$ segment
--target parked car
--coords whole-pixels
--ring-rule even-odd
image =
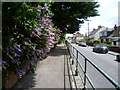
[[[105,54],[109,51],[107,46],[101,45],[97,45],[93,48],[93,52],[100,52]]]
[[[88,46],[87,45],[85,42],[81,42],[77,45],[84,47]]]
[[[76,44],[79,44],[81,42],[77,41],[76,40]]]
[[[120,53],[116,55],[116,60],[120,61]]]
[[[82,45],[80,41],[78,45],[81,46]]]

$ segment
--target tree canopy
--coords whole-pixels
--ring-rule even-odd
[[[70,33],[74,33],[74,32],[79,30],[80,25],[78,25],[84,23],[84,19],[85,21],[88,17],[92,17],[97,16],[99,15],[97,9],[95,9],[99,7],[99,4],[96,2],[55,2],[51,4],[51,10],[53,11],[54,15],[52,18],[53,21],[56,26],[58,26],[58,28],[59,28],[64,32]]]

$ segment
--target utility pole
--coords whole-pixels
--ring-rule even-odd
[[[90,21],[92,20],[87,20],[88,22],[88,41],[89,39],[89,21]]]
[[[88,22],[88,41],[89,39],[89,20]]]

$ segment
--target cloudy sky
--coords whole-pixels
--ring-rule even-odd
[[[118,25],[118,3],[120,0],[96,0],[94,1],[99,1],[97,2],[101,5],[100,6],[98,9],[97,7],[98,13],[101,15],[99,16],[94,17],[88,19],[90,20],[89,23],[89,31],[92,31],[94,27],[95,29],[99,26],[98,25],[104,26],[109,28],[113,28],[115,24]],[[82,25],[80,29],[80,33],[84,34],[88,32],[88,22],[87,20],[84,24],[80,24]]]

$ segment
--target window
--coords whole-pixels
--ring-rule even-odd
[[[107,31],[105,31],[105,36],[107,36]]]

